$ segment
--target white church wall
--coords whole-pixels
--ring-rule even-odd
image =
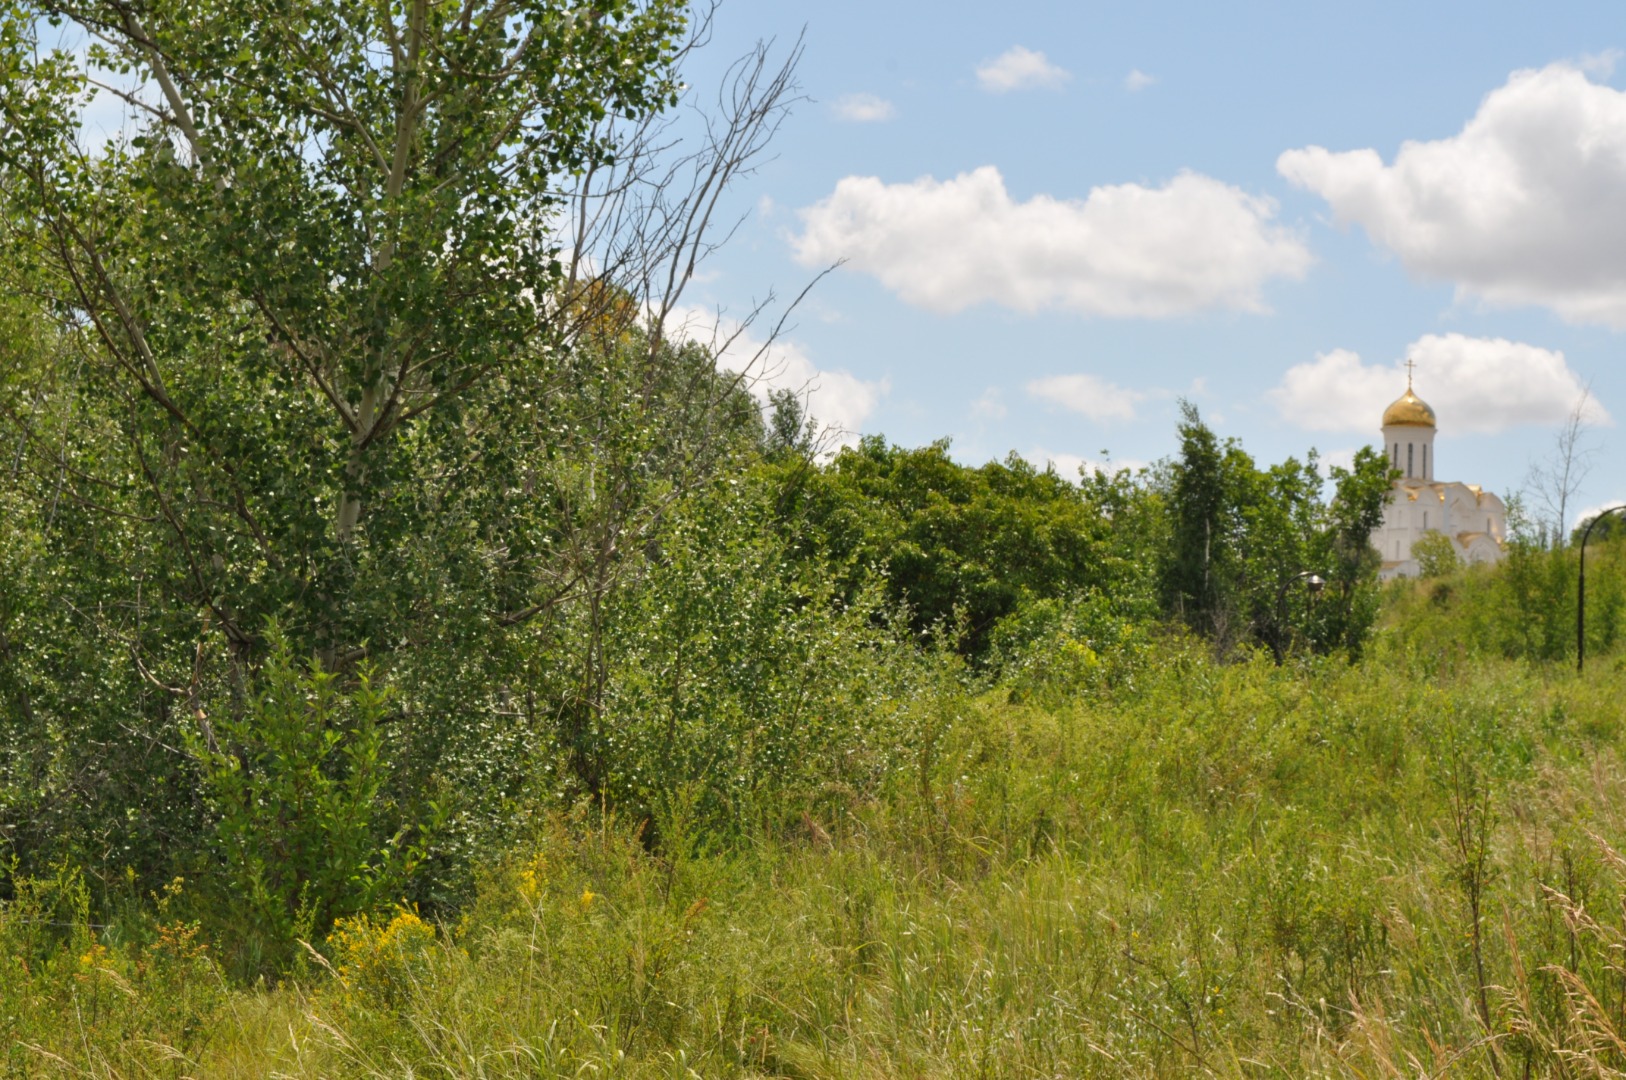
[[[1465,563],[1500,562],[1506,535],[1506,507],[1498,497],[1471,484],[1436,481],[1435,437],[1437,433],[1433,411],[1414,394],[1408,382],[1406,394],[1386,410],[1382,430],[1386,455],[1401,475],[1394,483],[1381,525],[1373,540],[1384,562],[1380,574],[1385,581],[1398,576],[1416,576],[1421,570],[1412,553],[1413,543],[1431,531],[1445,535]]]

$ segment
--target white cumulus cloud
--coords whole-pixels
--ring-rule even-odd
[[[1325,198],[1339,222],[1359,224],[1375,243],[1389,250],[1414,274],[1455,283],[1459,299],[1475,298],[1497,306],[1537,305],[1549,308],[1570,321],[1626,328],[1626,123],[1626,93],[1591,81],[1583,68],[1563,63],[1515,72],[1503,86],[1491,92],[1459,133],[1439,140],[1405,143],[1390,165],[1373,148],[1336,152],[1317,146],[1285,151],[1277,161],[1284,178]]]
[[[1014,46],[998,56],[976,67],[977,82],[984,90],[995,93],[1039,87],[1058,88],[1071,78],[1070,74],[1047,59],[1044,53],[1019,46]]]
[[[834,105],[835,114],[842,120],[862,123],[881,122],[892,119],[896,113],[893,103],[872,93],[852,93],[839,98]]]
[[[820,369],[801,346],[783,338],[768,343],[750,327],[728,317],[694,307],[676,308],[667,318],[667,333],[676,338],[696,341],[714,350],[718,369],[742,373],[753,395],[764,404],[773,390],[788,389],[804,396],[808,414],[831,431],[841,445],[855,445],[863,424],[890,389],[888,380],[864,380],[844,370]]]
[[[1455,334],[1425,335],[1408,347],[1407,354],[1416,361],[1415,390],[1435,411],[1442,432],[1495,433],[1526,424],[1558,426],[1570,415],[1586,386],[1566,362],[1563,353],[1505,339],[1476,338]],[[1405,370],[1397,364],[1366,364],[1355,352],[1336,348],[1289,369],[1267,396],[1284,420],[1306,430],[1334,432],[1376,432],[1384,409],[1405,391]],[[1589,399],[1587,419],[1604,426],[1614,421],[1596,399]]]
[[[1138,69],[1132,69],[1125,78],[1123,85],[1129,92],[1137,92],[1157,83],[1157,78]]]
[[[1095,421],[1134,420],[1136,404],[1148,396],[1144,393],[1119,386],[1089,374],[1071,374],[1046,377],[1030,381],[1026,387],[1029,394],[1085,416]]]
[[[1203,175],[1185,171],[1156,189],[1133,183],[1093,188],[1084,200],[1064,200],[1041,194],[1021,203],[1010,197],[998,168],[985,166],[942,182],[929,177],[890,185],[875,177],[848,176],[838,182],[832,195],[799,212],[804,230],[792,239],[797,259],[813,266],[845,259],[849,268],[871,274],[910,304],[949,313],[986,301],[1027,313],[1054,308],[1117,317],[1164,317],[1214,308],[1263,312],[1262,286],[1273,277],[1301,278],[1313,259],[1295,233],[1273,223],[1275,203]]]

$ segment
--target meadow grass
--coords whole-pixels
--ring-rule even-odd
[[[141,941],[94,928],[72,878],[36,884],[0,917],[8,965],[0,984],[0,1059],[8,1075],[123,1077],[916,1076],[1450,1076],[1613,1075],[1626,1066],[1626,935],[1626,777],[1620,704],[1626,672],[1611,658],[1586,673],[1474,656],[1389,635],[1358,666],[1335,660],[1213,662],[1198,644],[1174,639],[1112,681],[1051,685],[1013,700],[1010,691],[940,695],[936,715],[885,799],[859,800],[838,785],[763,815],[751,840],[719,848],[663,820],[658,854],[640,842],[645,824],[584,808],[554,815],[524,846],[492,858],[476,901],[446,926],[403,909],[347,922],[280,987],[227,985],[189,924],[160,917]]]

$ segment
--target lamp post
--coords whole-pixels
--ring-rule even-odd
[[[1582,673],[1584,666],[1584,615],[1585,593],[1585,547],[1591,530],[1603,519],[1610,514],[1626,510],[1626,505],[1620,505],[1603,510],[1595,515],[1587,524],[1583,532],[1579,548],[1578,593],[1577,604],[1577,674]]]
[[[1317,572],[1310,570],[1303,570],[1286,579],[1278,590],[1277,603],[1278,625],[1286,626],[1285,597],[1289,587],[1300,580],[1305,580],[1307,588],[1312,598],[1318,597],[1325,585],[1325,581]],[[1273,638],[1273,652],[1276,663],[1279,667],[1284,662],[1284,649],[1280,636]]]

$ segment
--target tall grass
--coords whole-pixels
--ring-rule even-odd
[[[1403,626],[1383,637],[1358,667],[1336,660],[1215,665],[1196,643],[1166,640],[1109,681],[1086,671],[1020,695],[936,689],[883,796],[862,799],[836,785],[761,815],[743,842],[718,851],[669,815],[658,854],[643,842],[649,824],[582,807],[549,817],[524,845],[491,858],[476,900],[454,924],[433,926],[406,910],[348,921],[281,987],[229,987],[215,975],[209,946],[158,912],[134,931],[93,928],[70,878],[45,883],[1,916],[0,1032],[8,1074],[100,1076],[1176,1076],[1617,1076],[1626,1063],[1626,791],[1621,664],[1604,660],[1586,674],[1457,649],[1427,650]]]

